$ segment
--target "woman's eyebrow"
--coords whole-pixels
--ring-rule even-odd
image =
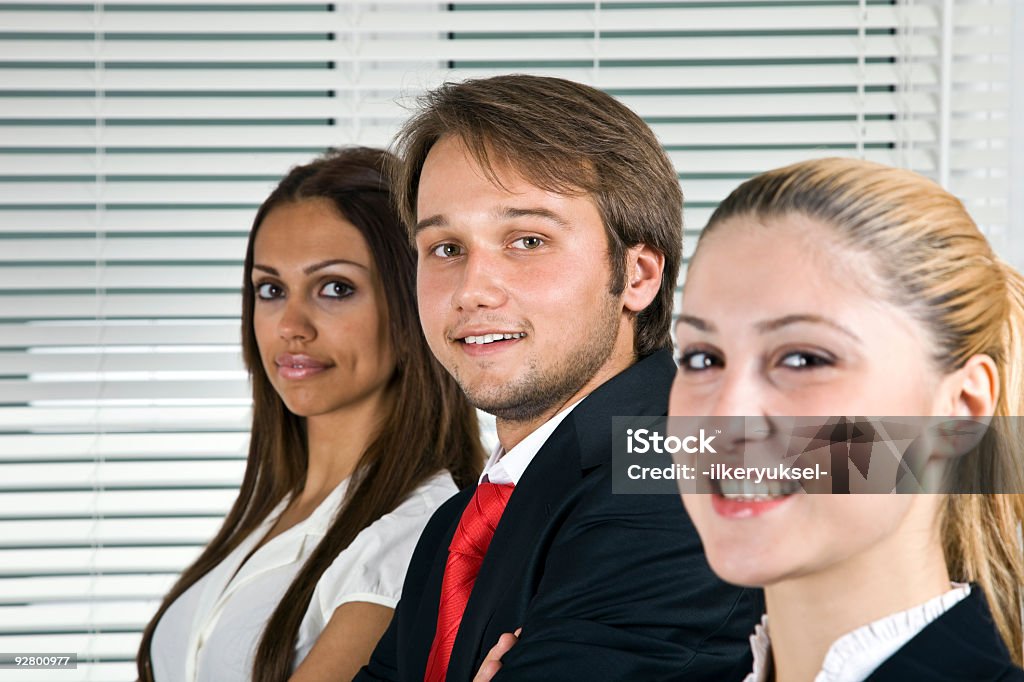
[[[856,334],[844,326],[828,318],[814,314],[794,314],[756,323],[755,327],[762,334],[772,332],[789,325],[800,323],[822,324],[837,330],[858,342],[862,341]],[[678,317],[677,324],[685,324],[705,333],[717,333],[717,329],[711,322],[692,315],[683,314]]]
[[[330,259],[313,264],[303,269],[304,274],[309,275],[319,270],[333,265],[342,264],[352,265],[366,270],[370,269],[365,265],[348,259]],[[270,266],[259,264],[254,264],[253,269],[262,271],[275,276],[280,276],[279,270]]]
[[[848,336],[859,343],[862,340],[853,332],[844,326],[835,321],[817,314],[792,314],[769,320],[758,322],[755,326],[761,334],[768,333],[779,329],[789,325],[801,323],[820,324],[833,328]]]
[[[368,270],[367,266],[351,260],[345,259],[329,259],[309,266],[303,269],[304,274],[309,275],[318,270],[328,267],[332,265],[343,264],[351,265],[357,267]]]
[[[717,331],[716,327],[711,323],[693,315],[682,314],[678,317],[677,324],[682,323],[693,327],[700,331],[710,333],[716,333]]]

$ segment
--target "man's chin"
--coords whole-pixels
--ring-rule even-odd
[[[509,396],[495,396],[489,392],[485,393],[476,392],[462,387],[470,404],[477,409],[500,418],[500,415],[514,409],[518,408],[517,402]]]
[[[475,408],[492,415],[501,421],[521,423],[530,422],[546,415],[550,416],[550,411],[565,402],[564,398],[547,394],[540,396],[526,396],[510,388],[497,395],[493,391],[481,392],[465,391],[469,401]],[[508,383],[499,385],[510,386]]]

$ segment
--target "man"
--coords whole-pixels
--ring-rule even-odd
[[[490,458],[478,488],[464,490],[437,511],[420,538],[393,622],[357,680],[469,681],[501,634],[522,628],[517,644],[503,657],[495,680],[729,680],[749,661],[747,638],[760,614],[760,595],[723,584],[709,571],[697,536],[676,495],[613,495],[611,488],[611,420],[613,415],[664,415],[674,371],[669,333],[674,287],[681,257],[681,195],[676,174],[650,129],[632,112],[601,91],[564,80],[526,76],[502,76],[443,86],[425,97],[423,109],[406,124],[396,143],[403,160],[395,175],[395,192],[418,249],[418,297],[422,324],[429,346],[476,406],[496,416],[500,449]]]

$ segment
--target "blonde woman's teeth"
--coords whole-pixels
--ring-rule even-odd
[[[740,501],[761,501],[793,494],[799,489],[799,484],[795,481],[764,481],[760,483],[748,480],[722,480],[717,483],[724,498]]]

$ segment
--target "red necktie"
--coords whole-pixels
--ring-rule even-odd
[[[444,682],[453,646],[469,597],[495,530],[514,487],[484,482],[479,485],[462,515],[450,546],[442,584],[437,626],[424,677],[425,682]]]

